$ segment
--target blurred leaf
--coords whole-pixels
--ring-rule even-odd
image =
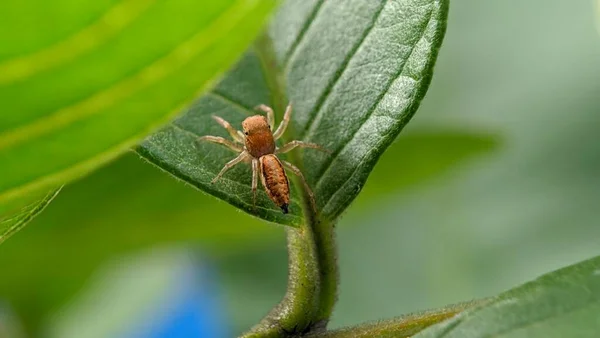
[[[448,4],[446,0],[372,1],[312,1],[290,0],[283,4],[271,27],[269,34],[257,43],[215,89],[201,98],[178,119],[142,143],[139,152],[150,161],[175,176],[249,213],[269,221],[295,226],[303,222],[302,205],[297,189],[292,191],[291,212],[285,216],[261,191],[254,209],[250,184],[252,175],[247,165],[235,168],[216,184],[210,184],[225,162],[235,156],[228,150],[214,144],[198,143],[198,136],[228,134],[210,119],[213,114],[219,115],[238,127],[243,119],[253,113],[251,108],[261,103],[269,104],[281,115],[288,100],[294,103],[294,112],[287,140],[299,139],[320,144],[333,153],[328,155],[315,151],[305,151],[302,161],[292,156],[291,160],[301,167],[315,193],[318,207],[324,219],[335,219],[355,198],[380,155],[390,145],[418,107],[429,85],[435,60],[443,37]]]
[[[412,131],[402,134],[394,144],[386,152],[375,167],[357,201],[360,207],[367,207],[399,192],[440,175],[459,163],[473,157],[491,152],[498,148],[499,141],[498,137],[492,135],[469,133],[463,131],[427,129]]]
[[[35,199],[30,203],[24,206],[20,204],[15,204],[15,201],[3,206],[6,210],[1,210],[0,215],[3,215],[0,218],[0,244],[8,238],[17,232],[40,213],[56,196],[60,192],[60,188],[48,193],[44,196],[38,199]],[[18,210],[9,211],[16,205],[19,205]],[[16,202],[20,202],[20,200],[16,200]]]
[[[173,1],[127,0],[119,2],[83,5],[63,0],[47,5],[29,5],[15,1],[5,1],[0,6],[0,22],[4,32],[0,50],[0,100],[4,107],[0,119],[0,204],[25,195],[51,188],[83,175],[114,158],[171,117],[206,88],[215,77],[233,63],[259,30],[274,2],[241,0],[209,1]],[[22,16],[42,18],[35,24],[36,30],[22,29]]]
[[[451,320],[432,327],[415,336],[419,338],[432,337],[460,338],[479,337],[556,337],[597,337],[600,330],[600,256],[550,273],[510,291],[504,293],[488,304],[465,312]]]

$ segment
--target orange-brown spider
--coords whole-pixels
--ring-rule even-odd
[[[230,123],[217,116],[212,117],[229,132],[234,141],[234,143],[222,137],[214,136],[201,136],[201,140],[207,141],[223,145],[240,154],[237,157],[227,163],[212,181],[214,184],[228,170],[240,162],[252,162],[252,185],[253,199],[255,204],[258,176],[259,176],[267,194],[274,203],[281,208],[284,214],[288,212],[290,197],[289,181],[285,173],[284,166],[300,178],[309,196],[312,208],[316,210],[314,196],[301,171],[291,163],[279,159],[276,154],[285,153],[297,147],[317,149],[323,151],[327,151],[316,144],[296,140],[291,141],[280,148],[276,146],[275,141],[283,135],[291,118],[292,106],[288,104],[282,121],[276,130],[272,132],[274,124],[274,111],[263,103],[255,108],[266,113],[267,118],[261,115],[250,116],[242,122],[243,133],[232,127]]]

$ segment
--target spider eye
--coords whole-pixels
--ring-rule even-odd
[[[268,124],[268,128],[271,129],[271,126],[269,125]]]
[[[249,134],[246,130],[244,133],[245,135],[249,135]]]

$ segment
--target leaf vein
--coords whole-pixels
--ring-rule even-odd
[[[216,90],[216,89],[211,90],[213,91],[206,93],[224,102],[233,106],[247,114],[251,116],[253,109],[237,101],[225,94]]]
[[[170,125],[175,129],[179,130],[182,132],[198,138],[202,136],[191,130],[189,130],[181,126],[174,122]],[[151,143],[155,145],[156,145],[156,143],[150,142]]]
[[[292,44],[284,59],[282,69],[286,69],[290,63],[300,44],[306,35],[306,33],[312,24],[315,20],[322,7],[324,0],[320,0],[315,7],[306,21],[298,35]]]
[[[312,128],[319,115],[322,115],[321,111],[324,104],[335,86],[346,70],[349,63],[356,54],[375,26],[387,2],[385,1],[381,1],[381,5],[374,14],[373,19],[366,28],[362,36],[353,47],[341,64],[319,98],[315,107],[311,113],[306,125],[299,138],[303,140]]]
[[[361,128],[371,116],[390,89],[393,84],[402,74],[406,65],[411,58],[418,43],[425,38],[425,34],[433,18],[434,8],[432,8],[427,22],[421,34],[421,36],[412,47],[408,57],[405,62],[395,75],[390,80],[386,86],[386,88],[379,97],[367,114],[364,121],[361,124]],[[326,164],[322,174],[318,177],[316,185],[317,186],[321,183],[323,178],[332,165],[339,156],[340,153],[345,149],[348,144],[350,144],[357,134],[360,129],[359,127],[341,149],[330,156]],[[341,189],[345,186],[345,185],[353,176],[373,151],[379,147],[373,147],[373,149],[366,154],[348,177],[331,196],[326,204],[326,206],[330,203],[333,196]]]

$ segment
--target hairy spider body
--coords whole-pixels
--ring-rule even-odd
[[[256,108],[267,113],[267,117],[256,115],[246,118],[242,123],[243,132],[236,130],[225,120],[217,116],[212,117],[229,132],[235,142],[232,142],[224,138],[215,136],[204,136],[199,139],[223,145],[240,154],[237,157],[227,163],[212,181],[214,183],[228,170],[240,162],[250,162],[252,166],[252,185],[253,199],[255,203],[259,175],[262,184],[268,196],[277,206],[281,208],[284,214],[289,212],[290,193],[289,182],[284,168],[288,169],[300,178],[310,200],[311,206],[316,211],[314,196],[303,175],[297,167],[290,163],[279,159],[276,154],[287,152],[297,147],[309,148],[327,151],[316,144],[299,141],[292,141],[279,148],[276,145],[275,141],[280,138],[286,129],[291,117],[292,107],[290,103],[285,111],[283,120],[273,133],[272,129],[274,125],[274,111],[266,105],[260,105]]]

